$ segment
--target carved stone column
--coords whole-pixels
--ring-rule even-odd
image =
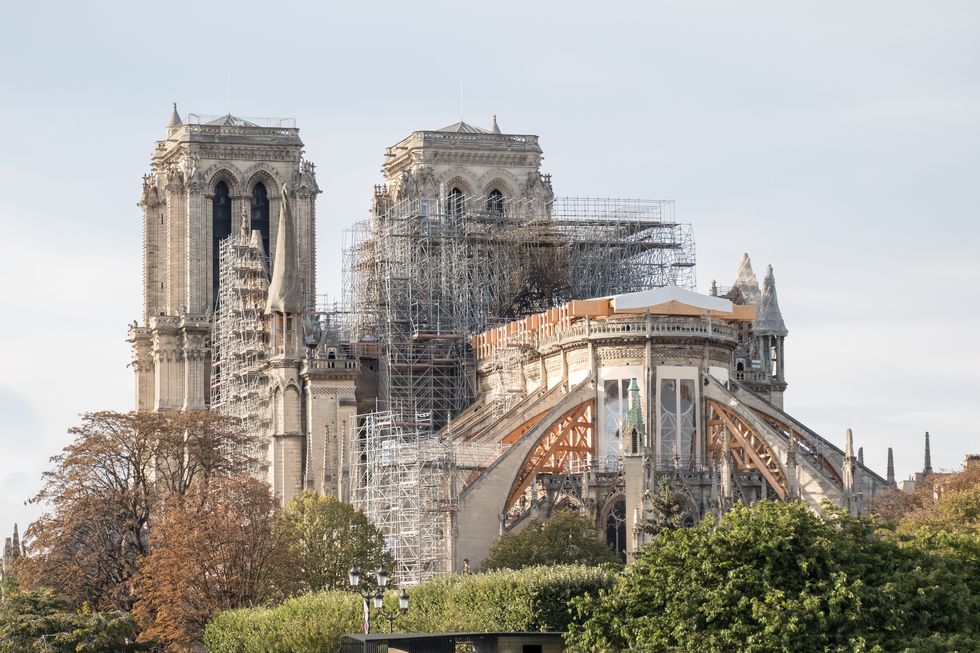
[[[210,325],[204,315],[184,315],[181,322],[180,334],[184,360],[184,376],[182,406],[183,410],[204,410],[209,402],[210,386],[210,372],[208,361],[210,351],[209,346]]]
[[[183,399],[183,356],[178,337],[179,318],[170,316],[158,316],[151,319],[152,349],[154,376],[154,389],[155,393],[153,406],[154,410],[176,410],[182,407]]]
[[[136,410],[140,412],[151,411],[154,406],[155,395],[154,391],[155,383],[154,373],[153,338],[149,328],[139,327],[134,324],[130,326],[128,341],[132,345],[133,357],[131,364],[134,370],[135,378],[135,402]]]

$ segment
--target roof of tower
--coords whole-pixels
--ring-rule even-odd
[[[719,297],[714,297],[693,292],[677,286],[665,286],[647,290],[621,294],[609,297],[613,308],[616,312],[620,312],[673,304],[680,304],[700,309],[706,313],[731,314],[734,309],[733,303],[727,299]]]
[[[738,268],[735,281],[733,286],[739,289],[746,302],[758,305],[761,300],[761,294],[756,276],[752,269],[751,262],[748,254],[744,253]]]
[[[179,127],[183,124],[181,119],[177,110],[177,104],[175,101],[173,104],[171,115],[167,125],[167,128],[171,129]]]
[[[495,132],[468,124],[462,121],[450,125],[442,128],[436,131],[442,132],[465,133],[481,134],[500,133],[499,130]]]
[[[259,127],[259,125],[235,116],[230,113],[219,117],[206,123],[209,126],[228,126],[251,127]]]
[[[753,330],[760,335],[769,335],[786,336],[788,333],[779,308],[772,266],[768,265],[764,280],[758,316],[753,325]]]
[[[297,314],[303,310],[303,301],[297,257],[295,238],[287,189],[284,185],[282,190],[281,205],[273,268],[266,307],[266,313],[276,312]]]

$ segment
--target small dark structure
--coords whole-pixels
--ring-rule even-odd
[[[561,653],[565,650],[562,634],[553,632],[537,633],[516,632],[502,633],[408,633],[386,634],[350,634],[342,636],[340,649],[341,653]]]

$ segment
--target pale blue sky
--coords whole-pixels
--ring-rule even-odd
[[[84,410],[131,408],[133,391],[125,326],[141,314],[141,216],[136,204],[154,140],[162,138],[171,101],[183,112],[225,113],[231,77],[231,111],[242,116],[295,116],[320,181],[318,246],[320,290],[340,294],[340,230],[366,214],[385,148],[415,129],[435,129],[458,120],[461,83],[464,119],[485,126],[496,113],[503,131],[539,134],[557,194],[676,200],[678,217],[693,223],[698,244],[698,286],[730,283],[742,251],[749,251],[759,275],[772,262],[787,326],[788,411],[839,445],[849,425],[871,465],[884,474],[886,446],[893,445],[900,477],[922,467],[922,432],[932,432],[934,467],[957,468],[966,453],[979,451],[980,347],[980,226],[980,5],[975,2],[685,2],[263,3],[18,2],[5,7],[0,46],[0,124],[5,125],[0,158],[0,239],[7,258],[0,340],[0,534],[36,515],[21,503],[36,490],[45,461],[67,442],[66,430]]]

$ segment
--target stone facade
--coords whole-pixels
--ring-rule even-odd
[[[299,131],[286,119],[267,127],[229,115],[206,121],[192,115],[184,121],[174,107],[164,140],[158,141],[151,157],[151,172],[144,177],[141,202],[144,227],[144,324],[134,323],[128,331],[133,348],[137,410],[146,411],[208,409],[212,402],[212,356],[220,345],[232,356],[235,343],[213,341],[214,317],[221,289],[236,280],[220,278],[219,251],[222,242],[241,233],[239,248],[266,262],[273,278],[261,287],[270,295],[286,292],[291,300],[265,311],[259,343],[264,350],[251,373],[262,378],[256,386],[264,396],[253,402],[268,413],[248,421],[255,439],[259,471],[284,503],[306,488],[347,497],[347,440],[354,418],[353,396],[358,366],[350,352],[333,339],[316,307],[315,264],[316,197],[320,192],[312,162],[304,160]],[[234,398],[222,398],[221,409],[241,416]]]
[[[540,173],[542,154],[537,135],[502,134],[494,117],[490,129],[484,129],[462,122],[434,131],[416,131],[386,150],[383,169],[385,185],[376,189],[374,200],[374,215],[383,216],[393,203],[409,199],[445,197],[455,189],[459,191],[464,210],[477,211],[485,208],[474,203],[485,203],[496,190],[504,203],[515,201],[533,202],[542,215],[547,211],[547,204],[553,197],[550,176]]]
[[[315,295],[315,198],[319,192],[312,164],[302,159],[303,145],[297,129],[289,127],[262,127],[229,115],[204,123],[185,124],[174,108],[165,139],[157,142],[152,154],[150,173],[144,176],[141,201],[144,231],[144,298],[143,325],[134,324],[130,330],[136,379],[136,406],[141,410],[204,409],[210,402],[210,316],[214,308],[217,241],[241,230],[241,215],[249,215],[254,226],[263,219],[262,231],[270,252],[274,252],[282,189],[289,184],[295,210],[297,238],[297,262],[302,278],[304,296],[312,307]],[[216,198],[230,203],[226,210],[215,206]],[[219,227],[215,217],[227,218]]]

